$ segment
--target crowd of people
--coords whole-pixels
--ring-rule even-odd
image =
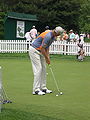
[[[75,42],[79,43],[80,42],[84,42],[85,34],[80,33],[82,34],[79,35],[76,31],[75,34],[73,30],[70,30],[68,34],[67,31],[64,31],[63,36],[64,37],[58,36],[58,39],[63,41],[70,42]]]
[[[90,34],[86,33],[88,34],[83,33],[77,34],[79,33],[75,32],[71,29],[68,33],[65,29],[63,35],[64,36],[57,36],[57,40],[61,40],[67,42],[71,42],[84,43],[84,39],[87,37],[89,40],[90,38]],[[40,31],[39,33],[36,28],[34,27],[36,26],[32,26],[32,29],[28,32],[26,32],[25,36],[26,40],[31,42],[31,43],[35,40],[38,35],[40,35]],[[50,31],[50,30],[49,26],[46,26],[45,29],[45,31]]]
[[[84,57],[85,57],[84,44],[84,40],[86,36],[86,35],[81,33],[80,36],[76,31],[75,34],[73,30],[71,30],[70,30],[68,35],[67,32],[68,31],[64,31],[62,38],[61,36],[58,36],[58,38],[59,40],[67,43],[68,42],[76,42],[76,43],[78,47],[77,58],[79,61],[83,61]]]

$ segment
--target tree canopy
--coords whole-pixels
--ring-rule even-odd
[[[59,25],[60,26],[61,26],[65,29],[69,31],[70,29],[74,29],[72,30],[77,31],[90,32],[90,0],[57,0],[0,0],[1,1],[0,8],[0,37],[2,33],[2,37],[3,35],[3,20],[4,16],[6,13],[11,11],[16,12],[29,14],[33,14],[37,15],[39,22],[38,26],[39,31],[43,31],[46,25],[50,26],[51,30],[52,29]]]

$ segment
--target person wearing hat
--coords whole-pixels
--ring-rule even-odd
[[[53,41],[57,39],[55,38],[59,35],[63,34],[64,29],[63,28],[58,26],[59,27],[57,27],[53,30],[41,33],[34,41],[30,47],[29,50],[29,55],[31,60],[33,71],[34,76],[33,89],[33,94],[36,95],[45,95],[47,93],[52,93],[52,90],[49,90],[46,86],[46,62],[49,66],[50,64],[49,50],[49,46],[53,43],[51,42],[55,42]]]
[[[49,31],[49,26],[46,26],[45,28],[45,32],[49,32],[50,30]]]
[[[75,38],[75,35],[72,29],[71,31],[70,29],[69,34],[69,38],[70,42],[74,42]]]
[[[32,25],[32,28],[29,33],[33,43],[34,40],[37,36],[37,30],[34,25],[33,27]]]

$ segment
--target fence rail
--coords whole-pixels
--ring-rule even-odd
[[[29,44],[25,41],[27,40],[0,40],[0,53],[24,53],[28,52],[27,44]],[[55,43],[54,41],[50,47],[50,54],[62,54],[67,55],[65,54],[70,55],[76,55],[78,51],[78,48],[77,43],[73,42],[69,42],[67,43],[63,41],[55,41]],[[90,56],[90,43],[84,43],[84,47],[85,53],[86,56]]]

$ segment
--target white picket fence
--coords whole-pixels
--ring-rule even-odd
[[[27,44],[26,40],[0,40],[0,53],[24,53],[28,52],[27,45]],[[62,41],[55,41],[55,43],[54,41],[50,47],[50,54],[57,54],[72,55],[76,55],[78,51],[78,48],[77,43],[73,42],[70,42],[66,43]],[[90,56],[90,43],[85,43],[84,46],[85,54],[86,56]]]
[[[23,53],[27,52],[27,44],[26,40],[0,40],[0,53]]]
[[[55,43],[54,41],[50,47],[50,53],[53,54],[58,54],[71,55],[77,55],[77,53],[79,49],[79,47],[78,47],[76,42],[66,42],[68,43],[61,41],[55,41]],[[90,56],[90,43],[84,43],[85,56]]]

